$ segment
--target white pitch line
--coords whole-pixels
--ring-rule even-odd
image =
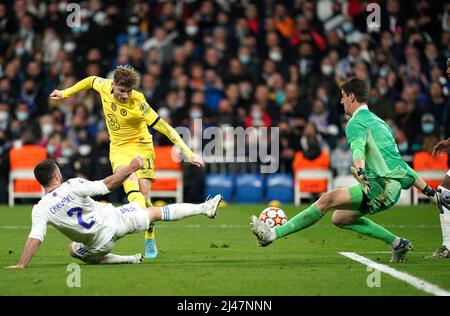
[[[418,289],[431,294],[438,296],[450,296],[450,292],[440,288],[436,285],[429,283],[419,278],[413,276],[407,273],[399,271],[395,269],[385,265],[377,263],[365,257],[359,255],[353,252],[339,252],[339,254],[361,263],[372,268],[376,269],[380,271],[388,274],[395,278],[399,279],[409,284]]]

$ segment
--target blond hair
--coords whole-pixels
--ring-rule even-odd
[[[131,66],[127,65],[124,66],[120,65],[122,66],[117,66],[114,72],[114,76],[113,80],[116,85],[125,87],[131,89],[138,85],[138,76],[134,69]]]

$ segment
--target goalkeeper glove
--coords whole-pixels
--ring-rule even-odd
[[[364,193],[367,195],[370,193],[370,188],[368,179],[366,174],[365,169],[361,168],[356,169],[356,168],[352,166],[351,169],[352,174],[355,179],[362,185]]]

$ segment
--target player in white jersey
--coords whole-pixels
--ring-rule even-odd
[[[62,176],[60,170],[55,161],[48,159],[38,164],[34,170],[35,177],[45,190],[46,194],[32,209],[32,228],[24,247],[24,252],[18,264],[8,268],[25,268],[35,254],[45,236],[48,223],[53,226],[73,241],[69,246],[70,255],[90,264],[107,263],[141,263],[143,259],[142,253],[130,256],[120,256],[111,253],[116,241],[127,234],[146,231],[151,223],[161,220],[166,221],[179,220],[189,216],[202,214],[215,219],[221,199],[220,194],[202,204],[177,203],[161,207],[142,208],[136,203],[130,203],[119,207],[94,201],[90,196],[104,195],[118,187],[134,172],[143,166],[143,159],[137,155],[128,166],[103,180],[91,181],[79,178],[74,178],[62,183]]]
[[[426,258],[435,258],[437,259],[446,258],[450,259],[450,208],[438,204],[440,212],[440,218],[442,233],[442,240],[443,238],[442,246],[435,251],[434,251],[432,255]],[[434,147],[433,151],[433,155],[438,155],[441,153],[448,152],[450,148],[450,137],[448,139],[441,141]],[[445,196],[450,196],[450,170],[448,170],[446,175],[438,188]],[[450,56],[447,60],[447,70],[446,70],[448,78],[450,79]]]

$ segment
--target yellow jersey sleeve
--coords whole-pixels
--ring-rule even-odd
[[[186,144],[181,138],[177,132],[165,121],[159,117],[158,117],[156,122],[154,122],[152,127],[159,132],[163,134],[169,138],[171,142],[179,148],[183,154],[188,160],[188,161],[192,161],[194,154]]]
[[[71,87],[64,90],[62,90],[62,98],[66,98],[81,91],[87,90],[91,88],[95,89],[94,84],[95,81],[99,81],[99,77],[95,76],[90,76],[80,81]]]
[[[160,118],[156,112],[150,106],[146,101],[145,96],[141,93],[138,94],[138,96],[141,103],[141,107],[143,110],[143,118],[146,124],[168,137],[172,143],[178,147],[186,158],[190,161],[192,160],[194,153],[190,149],[184,142],[179,135],[167,122]]]

